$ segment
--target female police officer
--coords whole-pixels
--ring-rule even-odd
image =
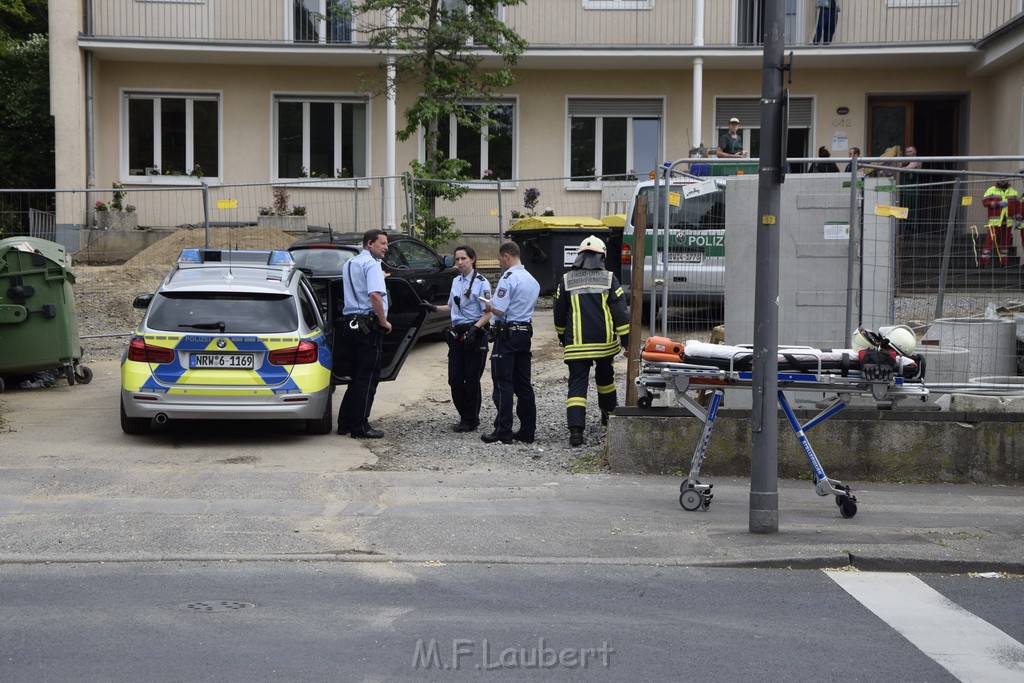
[[[448,346],[448,377],[453,403],[459,414],[461,421],[453,428],[457,432],[471,432],[479,428],[481,404],[481,379],[486,362],[488,347],[486,328],[493,314],[486,312],[483,301],[490,298],[491,286],[485,277],[476,272],[477,257],[473,248],[462,244],[454,250],[455,265],[460,274],[454,278],[447,305],[437,307],[438,311],[450,313],[452,324],[446,335]]]

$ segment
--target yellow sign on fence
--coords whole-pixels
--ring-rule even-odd
[[[234,199],[229,199],[225,200],[217,200],[217,209],[236,209],[238,206],[238,201]]]
[[[875,215],[880,216],[887,216],[899,219],[906,219],[908,216],[908,207],[903,207],[884,205],[876,205],[875,211]]]

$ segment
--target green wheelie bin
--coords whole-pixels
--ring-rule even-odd
[[[74,277],[69,269],[70,259],[63,246],[55,242],[29,237],[12,237],[0,241],[0,392],[6,387],[4,379],[45,371],[57,371],[65,377],[70,385],[89,382],[92,378],[91,370],[81,364],[82,350],[79,339],[72,288]]]

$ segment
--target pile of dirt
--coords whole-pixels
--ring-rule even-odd
[[[72,270],[75,276],[74,291],[78,326],[87,360],[112,359],[119,357],[125,346],[125,339],[141,320],[144,311],[133,308],[132,303],[139,294],[154,292],[164,277],[170,272],[181,250],[185,248],[205,246],[205,231],[184,228],[175,231],[139,253],[122,265],[114,266],[75,266]],[[210,230],[210,248],[253,249],[285,249],[296,240],[294,236],[274,228],[246,227],[242,228],[215,228]]]
[[[241,227],[239,228],[211,228],[209,232],[209,247],[215,249],[263,250],[285,249],[297,240],[295,236],[275,228],[263,227]],[[206,247],[206,233],[204,229],[181,228],[135,255],[124,264],[129,267],[160,266],[169,270],[183,248]]]

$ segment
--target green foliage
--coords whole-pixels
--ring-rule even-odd
[[[463,183],[470,179],[463,173],[470,165],[463,160],[442,158],[436,161],[436,171],[430,171],[425,165],[415,161],[411,162],[414,197],[414,224],[411,232],[435,249],[449,242],[457,240],[461,236],[461,232],[455,228],[455,221],[449,217],[437,215],[436,206],[437,200],[454,201],[467,192],[469,188]],[[406,219],[402,225],[406,232],[410,232],[410,227]]]
[[[421,129],[425,131],[426,165],[432,174],[437,172],[437,155],[438,121],[454,116],[459,123],[477,130],[493,122],[488,115],[493,110],[496,91],[511,86],[515,79],[510,69],[526,47],[526,42],[512,29],[499,20],[497,14],[500,8],[522,4],[525,0],[384,0],[362,0],[352,10],[361,17],[360,30],[367,35],[370,46],[394,57],[394,80],[372,89],[378,92],[395,92],[400,84],[411,84],[412,90],[419,93],[405,112],[406,126],[397,132],[399,140],[407,140]],[[504,62],[503,68],[492,69],[483,67],[484,53],[494,53]],[[395,18],[392,24],[378,23],[392,10]]]
[[[0,0],[0,38],[7,37],[18,39],[28,39],[34,34],[46,34],[48,30],[48,13],[47,0]]]
[[[0,90],[4,95],[0,100],[0,188],[40,188],[53,187],[55,182],[53,147],[54,143],[54,129],[49,109],[48,41],[46,35],[35,35],[25,41],[0,40]]]

